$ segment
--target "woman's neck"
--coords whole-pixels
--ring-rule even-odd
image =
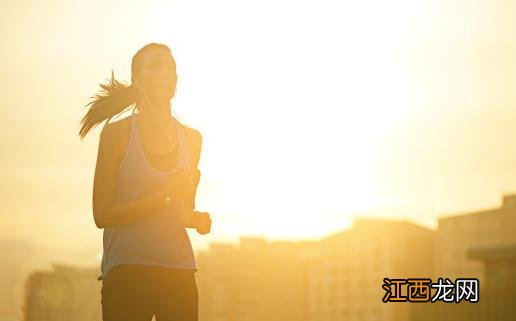
[[[146,121],[154,122],[155,120],[162,122],[162,124],[167,125],[171,124],[173,120],[171,113],[172,112],[172,108],[170,100],[162,100],[158,101],[151,101],[142,106],[138,109],[140,113],[140,117]]]

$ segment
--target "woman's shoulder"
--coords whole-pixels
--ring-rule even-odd
[[[101,133],[101,135],[103,135],[107,138],[114,138],[118,139],[127,135],[125,135],[130,129],[131,123],[131,117],[129,116],[113,122],[111,122],[105,125]]]
[[[195,141],[202,141],[202,135],[200,131],[199,130],[189,126],[179,121],[178,122],[185,133],[188,139]]]
[[[119,156],[123,155],[123,151],[127,145],[128,141],[131,124],[131,117],[128,117],[106,124],[103,128],[100,135],[100,144],[106,146],[106,148],[110,150],[115,152]]]

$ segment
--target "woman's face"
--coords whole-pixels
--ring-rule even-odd
[[[174,95],[177,81],[176,66],[172,56],[168,50],[159,48],[154,48],[144,52],[141,61],[136,80],[143,89],[146,96],[151,99],[166,99],[170,100]]]

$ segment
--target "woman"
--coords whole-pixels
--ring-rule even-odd
[[[103,229],[103,254],[101,266],[102,294],[102,316],[104,321],[125,320],[151,320],[155,314],[157,321],[173,320],[177,321],[198,320],[198,295],[195,274],[197,270],[193,250],[185,228],[194,228],[201,234],[210,233],[211,221],[209,213],[195,211],[195,196],[200,174],[197,168],[200,156],[202,137],[198,131],[184,125],[171,115],[171,100],[175,93],[177,77],[174,59],[169,48],[164,44],[150,43],[139,50],[132,58],[130,87],[114,79],[113,72],[110,83],[101,85],[103,91],[95,95],[88,111],[82,120],[79,134],[81,139],[95,126],[106,120],[100,136],[93,190],[93,214],[96,227]],[[132,116],[110,123],[110,119],[132,107]]]

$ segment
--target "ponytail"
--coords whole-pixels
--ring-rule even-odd
[[[91,106],[81,121],[81,128],[79,132],[79,135],[82,140],[90,130],[104,121],[107,120],[104,126],[105,127],[113,117],[125,111],[129,107],[137,102],[136,88],[132,85],[128,85],[115,79],[113,71],[112,70],[110,81],[106,84],[100,84],[101,90],[91,97],[92,101],[88,103],[85,107]]]
[[[115,79],[113,71],[111,73],[111,80],[106,84],[100,84],[102,89],[95,96],[91,97],[93,100],[84,107],[90,106],[88,111],[81,121],[81,127],[79,134],[81,141],[90,130],[107,119],[105,127],[113,117],[125,111],[129,107],[135,103],[134,110],[139,99],[138,90],[134,85],[128,85]],[[131,81],[134,83],[141,63],[142,55],[145,51],[154,48],[166,49],[172,57],[172,54],[169,47],[164,44],[156,43],[149,43],[138,50],[132,59],[131,66]]]

